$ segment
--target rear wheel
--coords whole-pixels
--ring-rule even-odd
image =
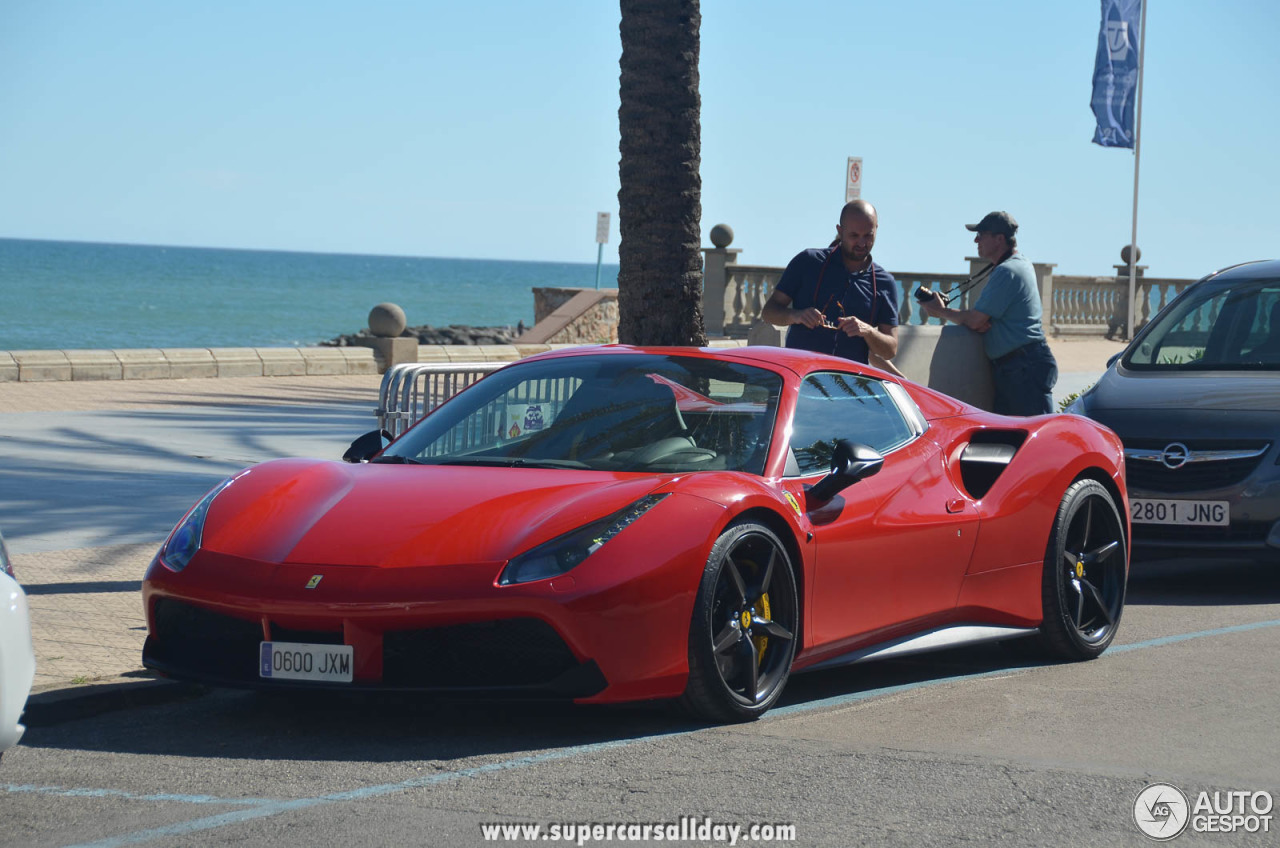
[[[745,523],[730,526],[718,539],[708,559],[697,596],[690,632],[689,658],[690,674],[682,704],[697,716],[715,721],[748,721],[759,717],[777,702],[789,676],[796,649],[799,609],[793,566],[783,544],[773,532],[761,524]]]
[[[1128,558],[1123,521],[1112,497],[1104,486],[1093,480],[1079,480],[1068,489],[1061,502],[1047,548],[1042,585],[1043,623],[1041,630],[1041,643],[1055,657],[1074,660],[1091,659],[1101,654],[1113,640],[1122,614],[1126,587]]]

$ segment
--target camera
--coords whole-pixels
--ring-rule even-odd
[[[929,288],[922,286],[915,291],[914,296],[919,302],[923,303],[932,300],[934,296],[934,292]]]

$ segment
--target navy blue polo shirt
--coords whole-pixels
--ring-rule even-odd
[[[796,309],[819,308],[833,322],[841,316],[855,316],[877,328],[882,325],[898,326],[899,303],[898,284],[890,274],[873,261],[867,269],[852,273],[847,271],[837,247],[805,250],[791,260],[775,288],[792,298],[791,307]],[[832,354],[862,363],[868,363],[869,348],[862,338],[849,336],[840,331],[824,328],[808,328],[800,323],[789,326],[785,347]]]

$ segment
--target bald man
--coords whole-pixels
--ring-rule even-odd
[[[785,346],[839,356],[866,364],[871,353],[885,361],[897,355],[898,285],[891,275],[871,259],[878,223],[875,207],[862,199],[845,204],[840,215],[836,242],[828,248],[804,250],[790,262],[762,311],[762,318],[775,326],[789,326]]]

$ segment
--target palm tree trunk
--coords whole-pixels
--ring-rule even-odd
[[[619,308],[619,341],[629,344],[662,345],[702,345],[707,343],[701,308],[702,280],[700,242],[700,107],[699,80],[700,18],[699,0],[620,0],[621,12],[619,218],[620,235]]]

